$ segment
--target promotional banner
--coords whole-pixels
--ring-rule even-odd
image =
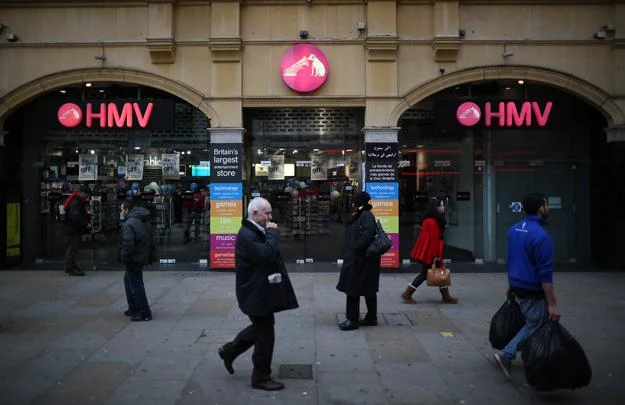
[[[360,169],[360,161],[358,152],[353,152],[346,156],[346,176],[351,180],[356,180],[360,178],[359,167]]]
[[[210,268],[235,268],[235,261],[234,254],[236,237],[241,226],[243,207],[243,189],[241,180],[242,172],[242,144],[210,144],[210,151],[211,180],[210,189],[211,208],[210,213]]]
[[[311,180],[327,180],[328,164],[326,156],[314,155],[310,155],[311,165],[310,163],[311,169]]]
[[[398,145],[394,143],[367,143],[365,147],[365,176],[366,180],[365,189],[371,196],[370,203],[373,207],[372,212],[379,221],[392,242],[392,248],[381,257],[381,268],[398,268],[400,264],[399,239],[399,186],[397,177],[398,157]]]
[[[172,179],[176,180],[180,178],[179,170],[179,166],[180,156],[177,152],[173,154],[162,154],[162,167],[163,179]]]
[[[97,180],[98,160],[98,156],[94,154],[79,154],[79,181],[93,181]]]
[[[143,180],[144,162],[144,155],[127,155],[126,160],[126,169],[125,180]]]
[[[268,180],[284,180],[285,176],[284,171],[284,155],[273,155],[271,158],[271,164],[268,169]]]

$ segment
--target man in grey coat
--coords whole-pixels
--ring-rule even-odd
[[[236,294],[239,307],[250,319],[252,323],[238,334],[233,341],[225,344],[218,351],[226,369],[231,374],[235,373],[232,364],[237,357],[254,345],[254,351],[252,356],[253,368],[251,386],[256,389],[269,390],[278,390],[285,388],[283,384],[271,378],[271,365],[275,340],[274,321],[274,312],[298,308],[297,300],[278,249],[279,232],[276,223],[272,222],[272,206],[265,198],[257,197],[248,204],[248,218],[243,221],[235,245],[236,279]]]
[[[150,211],[145,208],[134,205],[133,201],[127,200],[120,206],[123,220],[120,242],[120,259],[125,266],[126,270],[124,281],[128,305],[128,309],[125,313],[133,321],[152,321],[152,314],[147,299],[143,278],[143,267],[150,262],[152,249],[152,239],[150,223]]]

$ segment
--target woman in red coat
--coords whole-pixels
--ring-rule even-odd
[[[407,287],[401,295],[401,297],[405,303],[414,304],[417,302],[411,297],[418,286],[422,284],[426,279],[428,270],[436,260],[443,261],[444,234],[445,226],[444,211],[445,209],[444,200],[434,197],[429,201],[422,224],[422,229],[412,250],[410,256],[413,259],[422,263],[422,269],[420,273]],[[458,299],[450,295],[448,287],[441,287],[442,303],[456,304]]]

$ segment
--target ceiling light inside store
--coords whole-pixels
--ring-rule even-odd
[[[95,150],[91,149],[90,152],[90,154],[95,154]]]
[[[135,146],[134,148],[135,150],[139,150],[142,148],[139,146]]]
[[[188,149],[187,154],[190,155],[191,153],[190,149],[189,151]]]
[[[517,82],[519,85],[523,85],[524,84],[524,80],[518,80],[518,82]]]
[[[104,90],[102,89],[99,90],[100,93],[104,93]]]
[[[312,150],[315,152],[318,152],[319,150],[320,149],[316,148]]]
[[[260,149],[258,149],[257,152],[258,155],[262,155],[262,150]]]
[[[88,82],[86,83],[85,84],[86,87],[91,87],[92,85],[92,83]]]
[[[66,94],[67,92],[67,91],[63,89],[59,91],[61,92],[59,93]]]
[[[298,153],[297,149],[295,149],[291,152],[294,154]]]

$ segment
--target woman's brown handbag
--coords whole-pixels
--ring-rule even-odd
[[[428,286],[441,287],[451,286],[451,276],[450,269],[445,267],[439,260],[435,260],[431,268],[427,272],[427,278],[426,282]],[[438,266],[440,263],[440,267]]]

